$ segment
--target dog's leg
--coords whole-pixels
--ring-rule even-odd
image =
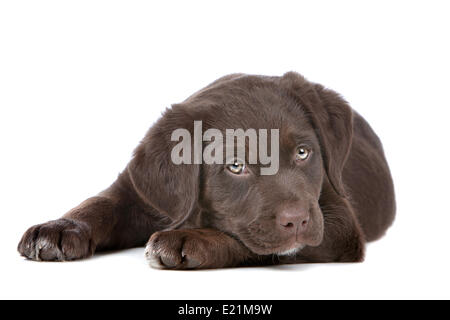
[[[238,240],[218,230],[212,229],[185,229],[157,232],[148,241],[146,249],[146,256],[152,267],[167,269],[200,269],[258,265],[266,265],[290,263],[337,262],[359,262],[363,260],[364,254],[364,238],[360,227],[347,201],[336,195],[330,195],[334,199],[325,198],[324,202],[331,200],[332,205],[322,205],[325,226],[323,242],[317,247],[305,247],[297,255],[281,256],[259,256],[253,253]]]
[[[261,264],[263,257],[259,257],[251,252],[237,240],[230,236],[220,231],[213,229],[181,229],[176,230],[157,232],[153,234],[147,244],[145,253],[150,265],[155,268],[170,269],[206,269],[232,267],[254,264]]]
[[[156,230],[157,220],[149,208],[140,204],[139,199],[134,198],[132,190],[127,183],[126,176],[122,175],[111,187],[97,196],[89,199],[67,213],[62,218],[32,227],[25,232],[18,246],[18,251],[28,259],[47,261],[63,261],[79,259],[88,257],[98,250],[127,248],[145,244],[150,234]]]

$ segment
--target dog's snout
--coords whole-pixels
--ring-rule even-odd
[[[287,209],[289,210],[284,210],[280,212],[280,213],[277,217],[277,221],[281,229],[286,232],[296,233],[297,232],[301,233],[302,231],[306,230],[310,219],[310,215],[308,210],[297,209]]]

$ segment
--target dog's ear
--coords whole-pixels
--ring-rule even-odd
[[[134,189],[145,202],[170,218],[172,222],[170,227],[175,228],[184,222],[197,208],[199,193],[199,164],[173,164],[171,157],[171,153],[174,146],[180,142],[171,140],[172,132],[177,129],[187,129],[193,138],[193,122],[181,106],[176,105],[166,111],[160,119],[151,128],[135,151],[134,156],[127,168]]]
[[[308,82],[305,78],[298,74],[293,72],[288,72],[281,79],[282,83],[289,86],[290,91],[299,103],[306,115],[310,120],[316,132],[319,139],[325,169],[330,182],[337,193],[341,196],[345,197],[345,191],[342,180],[342,172],[350,151],[353,133],[353,113],[348,103],[334,91],[327,89],[320,85]]]

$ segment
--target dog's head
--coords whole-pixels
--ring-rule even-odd
[[[318,246],[323,239],[324,221],[319,201],[324,184],[342,197],[345,193],[342,182],[342,171],[350,149],[352,136],[352,110],[335,92],[309,82],[296,73],[288,73],[281,77],[268,77],[241,75],[231,75],[218,80],[181,103],[167,110],[161,119],[154,125],[136,150],[135,155],[128,168],[134,187],[143,200],[171,218],[174,227],[185,225],[196,227],[212,227],[223,231],[237,238],[252,251],[258,254],[286,254],[295,252],[305,246]],[[267,129],[278,129],[279,141],[278,171],[271,175],[262,175],[260,170],[268,164],[262,164],[259,153],[257,163],[250,163],[237,159],[225,159],[226,164],[174,164],[171,154],[178,141],[172,141],[172,133],[177,129],[185,129],[194,136],[194,121],[202,121],[202,130],[215,129],[226,135],[226,129]],[[252,152],[246,142],[246,156]],[[203,148],[213,142],[203,140]],[[192,141],[192,150],[199,147]]]

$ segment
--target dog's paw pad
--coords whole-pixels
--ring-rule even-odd
[[[88,257],[94,253],[95,247],[91,238],[91,234],[90,230],[86,225],[67,219],[61,219],[52,221],[39,225],[34,226],[27,230],[23,236],[18,246],[18,250],[20,254],[28,259],[38,261],[60,261],[73,260]]]
[[[151,267],[161,269],[192,269],[199,268],[202,264],[202,259],[198,253],[192,249],[196,239],[185,235],[183,233],[174,231],[168,231],[166,232],[157,232],[152,236],[146,246],[145,255]]]

